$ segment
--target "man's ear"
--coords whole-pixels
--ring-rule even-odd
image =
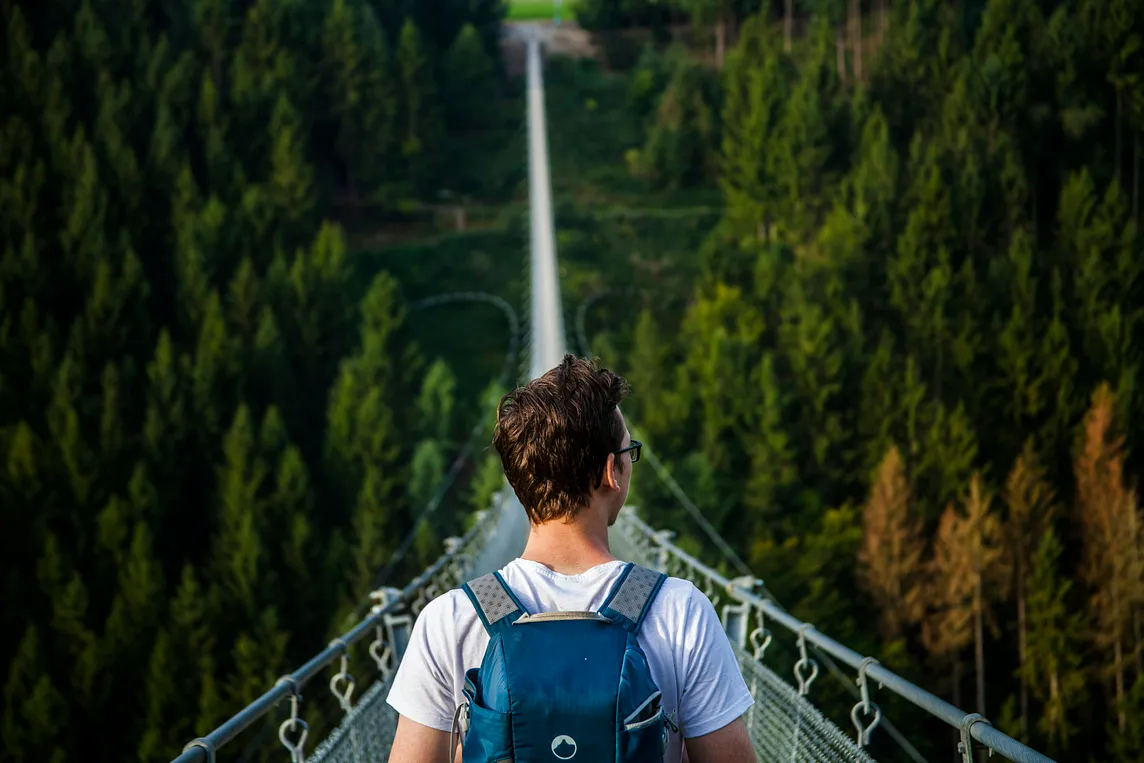
[[[615,454],[609,454],[603,472],[603,478],[600,487],[615,490],[620,490],[616,479],[615,468]]]

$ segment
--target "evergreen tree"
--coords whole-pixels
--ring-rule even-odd
[[[1028,620],[1027,607],[1028,591],[1034,563],[1033,554],[1038,552],[1033,544],[1040,543],[1053,522],[1056,509],[1054,492],[1047,482],[1044,470],[1038,463],[1031,441],[1027,441],[1024,449],[1006,480],[1004,498],[1009,510],[1008,522],[1006,526],[1006,542],[1013,565],[1017,613],[1018,648],[1021,681],[1020,704],[1022,734],[1028,739],[1029,729],[1028,682],[1026,668],[1028,661]],[[1051,566],[1041,574],[1056,574]],[[1051,586],[1052,581],[1040,580],[1041,585]]]
[[[1059,563],[1062,547],[1051,525],[1047,525],[1031,557],[1032,563],[1028,579],[1027,640],[1023,638],[1023,662],[1019,672],[1023,680],[1043,709],[1037,721],[1037,730],[1045,742],[1048,752],[1059,756],[1069,749],[1071,739],[1080,728],[1070,720],[1086,700],[1087,686],[1081,663],[1083,633],[1085,624],[1082,615],[1071,608],[1068,599],[1072,583],[1060,575]]]
[[[457,35],[445,55],[442,67],[443,73],[442,103],[445,109],[445,124],[452,130],[466,131],[485,127],[498,116],[498,95],[493,62],[486,51],[480,34],[472,24],[466,24]]]
[[[402,110],[400,122],[401,150],[412,176],[412,186],[416,191],[423,192],[427,189],[426,183],[431,173],[431,158],[438,146],[438,133],[440,128],[437,98],[437,86],[428,60],[425,53],[420,33],[412,19],[407,19],[401,29],[396,56],[396,64],[400,86]]]
[[[879,624],[884,638],[891,641],[901,638],[906,628],[920,620],[924,590],[920,578],[923,547],[920,525],[916,519],[911,518],[910,489],[905,477],[901,458],[896,447],[891,447],[882,461],[863,518],[864,533],[857,555],[857,573],[859,584],[875,602],[879,612]]]
[[[722,115],[722,132],[719,179],[727,207],[726,216],[741,236],[752,236],[761,241],[769,240],[772,222],[777,218],[780,193],[775,178],[777,151],[771,150],[782,113],[788,86],[773,40],[766,36],[764,20],[755,16],[743,26],[739,44],[728,61]]]
[[[422,436],[435,439],[439,443],[438,448],[448,445],[453,428],[452,423],[455,400],[456,378],[449,367],[442,359],[438,358],[429,368],[423,381],[417,402],[417,406],[420,419]]]
[[[1118,732],[1125,733],[1128,721],[1124,706],[1128,689],[1126,655],[1135,651],[1137,634],[1133,632],[1134,616],[1144,599],[1144,573],[1140,568],[1139,533],[1144,524],[1135,496],[1123,483],[1123,438],[1114,433],[1114,397],[1106,384],[1094,391],[1078,444],[1074,468],[1077,490],[1077,511],[1084,548],[1083,578],[1092,591],[1091,604],[1096,625],[1092,635],[1098,649],[1112,653],[1105,672],[1113,679],[1114,694],[1109,703],[1115,712]]]

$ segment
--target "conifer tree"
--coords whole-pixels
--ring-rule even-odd
[[[754,516],[752,532],[755,538],[763,539],[775,536],[780,528],[788,532],[794,531],[790,521],[781,515],[785,500],[796,479],[795,448],[786,432],[783,419],[787,401],[779,386],[773,355],[767,353],[763,357],[755,375],[757,380],[757,401],[749,419],[744,445],[750,460],[750,476],[747,481],[744,501]]]
[[[442,447],[448,444],[453,427],[452,423],[457,379],[443,359],[437,358],[429,368],[425,376],[417,401],[417,408],[421,423],[421,432],[423,437],[436,439]]]
[[[973,605],[975,586],[972,576],[970,556],[968,552],[972,529],[951,502],[941,516],[933,544],[933,557],[928,564],[930,585],[927,592],[928,610],[922,623],[922,641],[928,652],[943,663],[948,662],[952,669],[952,702],[956,706],[961,708],[962,652],[974,639],[974,609]]]
[[[973,587],[972,608],[974,619],[974,634],[978,712],[984,714],[986,710],[984,648],[984,621],[991,616],[991,604],[1004,594],[1004,585],[1007,579],[1006,561],[1003,554],[1003,541],[1001,524],[991,507],[993,495],[983,487],[980,473],[976,471],[971,479],[965,506],[967,569]]]
[[[69,723],[68,704],[63,694],[55,685],[45,667],[39,630],[33,625],[28,625],[8,671],[4,692],[4,711],[2,725],[6,752],[18,763],[31,763],[35,761],[48,761],[52,763],[64,763],[67,753],[57,745],[58,735]]]
[[[813,51],[784,105],[783,115],[777,129],[777,144],[770,147],[776,153],[775,177],[781,199],[780,208],[783,212],[780,226],[788,229],[788,236],[797,237],[813,229],[819,223],[826,208],[825,200],[833,190],[836,174],[832,161],[833,146],[830,136],[838,121],[838,76],[829,61],[835,45],[825,23],[816,23],[813,33]]]
[[[1006,525],[1006,543],[1013,566],[1017,612],[1019,671],[1021,678],[1020,705],[1022,733],[1028,738],[1029,709],[1028,704],[1028,682],[1025,667],[1028,661],[1028,621],[1027,606],[1028,590],[1034,562],[1033,556],[1052,524],[1056,510],[1054,490],[1047,482],[1044,469],[1040,465],[1030,439],[1017,460],[1006,481],[1003,498],[1009,510],[1008,521]],[[1041,574],[1053,575],[1056,571],[1051,567]],[[1052,580],[1037,581],[1051,588]],[[1050,590],[1045,596],[1056,596]]]
[[[473,24],[466,24],[459,32],[446,53],[443,63],[443,78],[442,101],[445,108],[446,123],[451,130],[468,131],[488,125],[497,115],[497,85],[493,64],[484,47],[484,43]]]
[[[772,222],[777,218],[780,194],[775,177],[777,152],[772,150],[782,113],[788,87],[773,40],[768,38],[763,17],[756,16],[744,23],[739,44],[728,60],[725,77],[719,169],[719,180],[727,206],[726,217],[742,235],[749,235],[760,241],[768,241]]]
[[[884,638],[889,641],[901,638],[909,626],[920,621],[924,591],[920,579],[923,545],[920,522],[911,516],[911,496],[901,457],[896,447],[891,447],[883,459],[863,513],[864,533],[857,557],[857,576],[859,584],[874,601],[879,612],[879,624]]]
[[[266,468],[255,451],[255,427],[249,408],[244,404],[239,406],[225,439],[224,448],[225,463],[220,466],[218,474],[218,492],[220,504],[219,529],[212,548],[213,579],[217,581],[223,602],[235,609],[235,614],[252,616],[260,598],[257,594],[260,560],[264,554],[260,534],[262,526],[262,508],[259,504],[258,493],[266,476]]]
[[[1144,579],[1139,548],[1139,528],[1144,526],[1135,494],[1124,485],[1124,439],[1114,431],[1114,396],[1108,385],[1103,384],[1095,390],[1079,437],[1074,466],[1077,495],[1077,516],[1082,533],[1084,559],[1080,573],[1092,592],[1090,603],[1097,628],[1092,629],[1095,646],[1113,658],[1104,672],[1113,679],[1114,695],[1109,699],[1121,734],[1126,730],[1128,721],[1124,708],[1128,686],[1126,657],[1138,648],[1133,631],[1134,615],[1144,602]]]
[[[302,131],[298,114],[286,93],[282,91],[277,98],[269,124],[270,145],[269,154],[270,169],[268,190],[270,197],[287,233],[285,240],[291,240],[309,230],[310,216],[314,205],[313,188],[313,172],[306,159],[304,147],[305,136]]]
[[[1027,637],[1022,639],[1023,662],[1019,672],[1023,683],[1042,706],[1036,726],[1050,753],[1060,755],[1069,749],[1070,740],[1080,727],[1072,721],[1076,708],[1082,707],[1087,697],[1085,673],[1081,664],[1082,642],[1085,625],[1082,613],[1073,610],[1068,600],[1072,583],[1061,575],[1059,561],[1063,549],[1050,523],[1046,523],[1043,533],[1031,555],[1031,566],[1027,582]]]
[[[400,121],[401,150],[413,175],[413,189],[423,192],[430,169],[430,157],[437,147],[439,124],[436,83],[424,50],[420,32],[412,19],[407,18],[401,30],[396,55],[396,63],[401,90],[402,117]]]

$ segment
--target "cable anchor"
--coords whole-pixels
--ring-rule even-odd
[[[798,683],[798,696],[806,696],[812,683],[817,676],[819,668],[816,661],[808,657],[806,643],[806,632],[815,626],[805,622],[799,629],[798,644],[800,658],[794,667],[794,673]],[[808,665],[812,670],[808,677],[803,674]]]
[[[291,676],[284,676],[276,683],[289,683],[291,688],[291,716],[282,723],[279,728],[279,739],[290,754],[292,763],[305,763],[304,752],[304,744],[308,731],[308,726],[299,716],[299,704],[301,699],[296,680]],[[293,733],[300,727],[301,731],[296,740],[291,741],[286,734]]]
[[[853,706],[850,716],[857,731],[857,740],[859,748],[869,745],[870,733],[881,722],[881,711],[877,704],[870,700],[869,695],[867,669],[871,664],[878,664],[878,660],[871,657],[865,657],[859,666],[857,682],[861,692],[861,700]],[[873,710],[873,720],[865,727],[859,719],[859,713],[866,716],[871,715],[871,706]]]

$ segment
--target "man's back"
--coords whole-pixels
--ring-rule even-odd
[[[696,738],[721,728],[742,715],[753,704],[713,605],[687,580],[667,578],[639,632],[638,640],[647,657],[651,676],[663,694],[664,711],[680,730],[672,733],[664,763],[679,763],[683,736]],[[456,708],[462,703],[465,670],[480,666],[490,639],[469,599],[459,589],[444,594],[426,606],[415,625],[409,647],[397,673],[388,701],[400,714],[423,725],[449,732]],[[599,610],[626,563],[615,561],[597,565],[578,575],[562,575],[534,561],[516,559],[500,571],[506,583],[529,612]]]

